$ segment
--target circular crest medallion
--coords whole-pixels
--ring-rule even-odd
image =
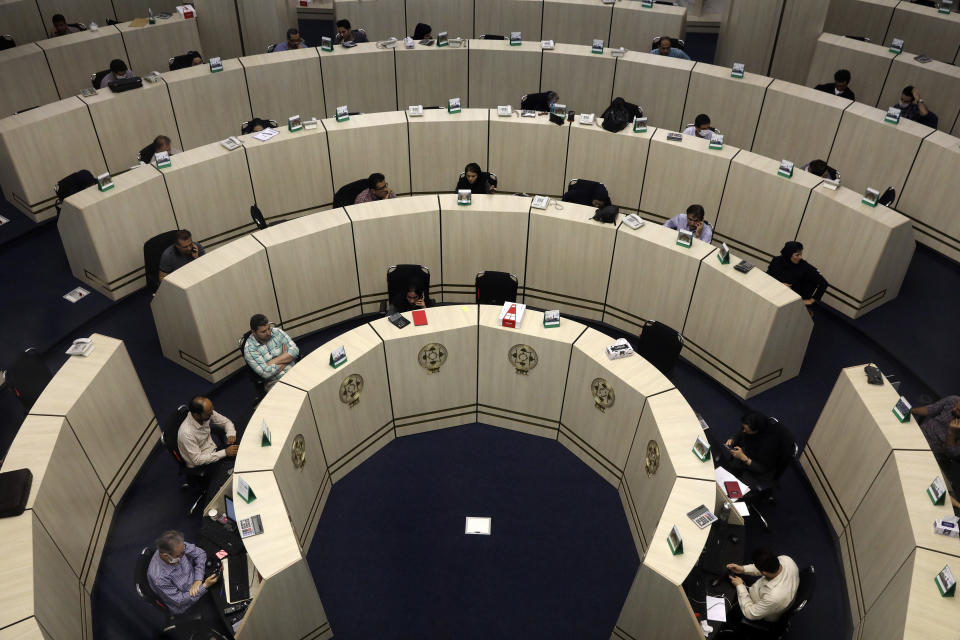
[[[430,343],[421,348],[418,355],[418,363],[431,374],[437,372],[447,359],[447,351],[446,347],[438,343]]]
[[[658,472],[660,461],[660,449],[656,440],[650,440],[647,445],[645,460],[645,468],[648,477],[652,477]]]
[[[522,344],[517,344],[508,349],[508,360],[515,369],[517,374],[527,375],[530,370],[536,368],[538,361],[538,355],[534,348],[528,345]]]
[[[615,393],[606,380],[602,378],[595,378],[591,384],[591,391],[596,408],[602,412],[614,405],[615,399]]]
[[[295,469],[302,470],[305,464],[305,437],[301,434],[297,434],[294,439],[291,448],[291,457]]]
[[[359,398],[363,389],[364,381],[362,377],[358,374],[351,374],[342,381],[340,386],[339,395],[341,401],[351,407],[355,406],[359,402]]]

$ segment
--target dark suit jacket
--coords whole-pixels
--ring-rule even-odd
[[[821,91],[835,95],[835,83],[831,82],[830,83],[826,83],[815,86],[815,89]],[[848,87],[838,96],[846,99],[855,100],[855,95]]]

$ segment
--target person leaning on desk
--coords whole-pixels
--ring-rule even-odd
[[[776,556],[767,550],[762,548],[754,551],[752,555],[753,564],[742,566],[732,563],[725,565],[732,575],[728,578],[737,590],[739,614],[734,610],[727,616],[728,622],[737,622],[738,615],[750,620],[764,620],[775,623],[791,604],[799,586],[799,571],[795,562],[787,555]],[[760,576],[748,589],[740,576]]]
[[[732,438],[724,442],[731,459],[722,461],[725,468],[752,488],[769,483],[775,476],[778,464],[784,457],[793,454],[788,449],[787,439],[782,437],[778,425],[762,413],[753,411],[744,415],[741,419],[741,430]]]
[[[790,288],[802,298],[805,305],[809,306],[820,300],[828,287],[828,283],[818,270],[802,258],[803,244],[795,241],[787,241],[781,250],[780,255],[771,260],[767,273]],[[812,310],[808,308],[808,312],[813,316]]]
[[[205,577],[207,553],[202,549],[185,541],[182,533],[172,530],[163,533],[156,540],[156,550],[148,565],[147,578],[151,588],[163,601],[173,615],[182,615],[199,608],[209,590],[218,580],[217,573]]]

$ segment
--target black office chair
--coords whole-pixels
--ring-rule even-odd
[[[241,135],[249,134],[254,132],[254,127],[258,124],[265,128],[275,128],[279,125],[276,120],[259,118],[255,117],[248,121],[242,123],[240,128],[241,132]]]
[[[793,601],[776,622],[768,622],[764,620],[754,620],[742,619],[738,625],[738,629],[727,630],[733,632],[737,638],[742,638],[746,640],[781,640],[787,636],[794,616],[805,608],[812,597],[816,583],[815,567],[811,565],[800,569],[798,587]]]
[[[475,280],[477,303],[484,304],[503,305],[504,302],[516,302],[518,287],[518,279],[516,275],[510,273],[498,271],[482,271],[477,274]]]
[[[368,180],[365,178],[351,182],[337,190],[333,202],[333,208],[343,207],[354,204],[356,198],[368,185]]]
[[[684,343],[682,335],[670,327],[657,321],[648,320],[644,324],[641,331],[635,342],[635,352],[652,364],[664,375],[668,375],[672,370],[678,359]]]
[[[479,39],[496,40],[504,40],[506,39],[504,35],[496,34],[482,34]]]
[[[883,193],[878,200],[878,204],[884,206],[891,206],[894,202],[896,198],[896,192],[894,187],[890,186]]]
[[[407,288],[411,282],[416,284],[418,288],[423,289],[428,305],[435,305],[435,300],[429,298],[430,272],[428,268],[422,265],[403,264],[390,266],[387,270],[387,300],[380,303],[380,312],[384,313],[393,306],[393,302],[406,294]]]
[[[191,490],[197,495],[191,496],[189,512],[192,515],[196,508],[201,497],[205,494],[210,480],[207,467],[191,468],[187,466],[179,450],[178,441],[179,428],[189,412],[187,405],[180,405],[163,424],[160,437],[161,443],[178,465],[178,475],[182,477],[181,490]]]
[[[843,37],[852,39],[864,42],[871,42],[871,38],[867,36],[862,36],[846,35],[846,33]]]
[[[14,48],[16,45],[14,38],[9,34],[5,34],[0,37],[0,51],[12,48]]]
[[[246,331],[238,340],[238,347],[240,354],[241,360],[247,376],[254,388],[255,392],[254,399],[254,404],[258,403],[266,394],[266,381],[252,369],[247,362],[244,355],[244,347],[248,337],[251,335],[251,331]]]
[[[149,239],[145,242],[143,247],[144,259],[144,267],[147,287],[150,292],[155,293],[158,289],[160,284],[159,271],[159,265],[162,254],[168,247],[174,244],[178,230],[171,230],[157,235]]]
[[[102,80],[111,72],[110,69],[102,70],[90,75],[91,83],[93,88],[99,90]]]
[[[5,387],[11,390],[28,413],[52,378],[52,374],[44,362],[40,350],[34,347],[28,347],[18,355],[5,373]]]
[[[274,51],[277,45],[277,43],[274,43],[267,45],[266,50],[267,53],[270,53]]]
[[[173,621],[173,615],[165,603],[159,598],[150,585],[147,575],[150,562],[156,550],[153,546],[146,546],[140,552],[136,563],[134,577],[135,587],[138,597],[160,612],[164,615],[164,624],[161,633],[166,634],[172,633],[176,627]]]
[[[269,226],[264,217],[263,214],[256,204],[252,204],[250,208],[251,217],[257,228],[257,229],[261,230],[265,229]]]
[[[88,26],[84,23],[80,22],[76,23],[68,23],[68,26],[75,28],[81,31],[86,31]]]
[[[97,184],[97,180],[90,171],[84,169],[73,173],[60,180],[54,187],[57,198],[55,205],[57,212],[58,217],[61,210],[61,206],[65,199],[91,186]]]
[[[685,49],[685,41],[679,38],[671,36],[665,36],[661,35],[653,38],[652,45],[651,49],[658,49],[661,38],[666,37],[670,38],[671,44],[671,48],[676,48],[682,51]]]
[[[151,141],[151,143],[141,149],[137,154],[137,161],[142,164],[146,164],[150,163],[153,157],[154,153],[154,145]]]
[[[197,51],[189,51],[189,52],[169,58],[168,65],[171,71],[187,68],[193,66],[193,59],[198,57],[202,58],[201,54]]]

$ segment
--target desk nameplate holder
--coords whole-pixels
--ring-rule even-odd
[[[709,149],[714,150],[720,150],[723,148],[724,136],[721,134],[713,134],[708,145]]]
[[[875,189],[868,187],[865,191],[864,195],[861,199],[862,203],[871,207],[875,207],[877,206],[880,195],[879,191]]]
[[[99,191],[104,192],[114,187],[111,175],[109,172],[97,176],[97,184]]]
[[[790,161],[786,160],[782,160],[778,169],[777,174],[788,179],[792,178],[794,169],[794,163]]]
[[[237,493],[244,502],[249,503],[256,499],[256,496],[249,484],[242,478],[237,478]]]
[[[171,166],[171,161],[169,153],[170,152],[162,151],[155,154],[157,168],[160,169],[167,168]]]
[[[900,120],[901,116],[901,110],[896,107],[889,107],[886,113],[884,118],[885,122],[893,124],[898,124]]]
[[[554,40],[541,40],[541,50],[554,50],[555,46]]]
[[[954,597],[956,589],[956,581],[950,568],[947,564],[935,578],[935,583],[942,597]]]
[[[288,117],[288,131],[293,132],[299,131],[303,129],[303,124],[300,114]]]
[[[595,120],[595,114],[591,113],[581,113],[579,116],[579,123],[585,125],[593,125]]]
[[[624,47],[620,47],[611,50],[611,55],[615,58],[620,58],[625,56],[626,50]]]
[[[468,206],[472,204],[472,191],[469,189],[459,189],[457,192],[457,206]]]
[[[653,8],[654,2],[653,0],[641,0],[641,8]]]
[[[337,122],[343,122],[349,120],[349,110],[347,105],[346,105],[336,107],[335,118]]]
[[[676,241],[676,245],[680,246],[684,248],[690,248],[693,243],[693,232],[687,229],[679,229]]]
[[[681,142],[683,139],[683,135],[678,132],[668,132],[666,135],[666,140],[673,142]]]
[[[888,49],[890,53],[898,54],[902,53],[904,45],[904,39],[894,38],[893,39]]]
[[[730,260],[729,255],[729,247],[726,243],[722,243],[720,248],[717,253],[717,257],[721,264],[729,264]]]
[[[263,419],[261,423],[261,446],[272,446],[272,435],[270,430],[265,419]]]
[[[347,362],[347,357],[344,346],[341,346],[330,352],[329,365],[335,369]]]
[[[509,38],[509,46],[522,46],[522,32],[511,32]]]
[[[692,450],[696,457],[702,461],[700,462],[706,462],[711,459],[711,447],[702,434],[695,441]]]
[[[544,312],[542,323],[544,328],[555,328],[560,326],[560,310],[549,310]]]
[[[461,100],[458,96],[457,98],[452,98],[448,100],[448,113],[452,114],[461,113]]]
[[[647,130],[647,125],[648,119],[645,117],[635,117],[633,121],[633,133],[645,133]]]
[[[440,32],[437,37],[437,42],[436,47],[444,47],[448,46],[449,42],[448,36],[448,32]]]
[[[676,525],[674,525],[667,537],[668,545],[673,555],[678,555],[683,554],[683,542],[678,529]]]
[[[592,41],[591,52],[593,54],[603,54],[604,42],[602,39],[595,39]]]
[[[911,409],[912,407],[905,397],[901,396],[891,411],[901,423],[906,423],[910,421]]]
[[[321,37],[321,51],[333,52],[333,45],[332,38],[328,37]]]
[[[926,492],[932,503],[937,506],[941,506],[945,504],[945,499],[947,491],[942,476],[937,476],[929,486],[927,487]]]
[[[223,66],[222,59],[219,57],[209,58],[209,64],[210,72],[214,73],[223,71]]]
[[[952,4],[952,0],[940,0],[938,7],[938,13],[947,15],[951,13]]]
[[[742,79],[744,77],[745,69],[745,63],[734,63],[731,68],[731,77],[738,79]]]

